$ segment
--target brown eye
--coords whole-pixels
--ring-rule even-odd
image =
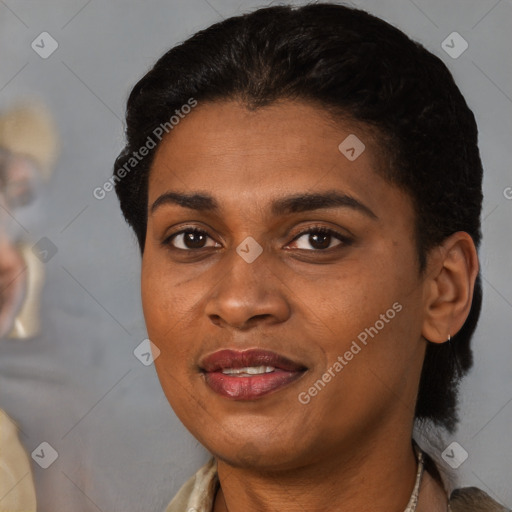
[[[351,241],[342,235],[333,230],[325,228],[317,228],[311,229],[311,228],[306,231],[301,232],[293,241],[295,248],[308,251],[315,250],[320,251],[343,245],[348,245]]]
[[[186,229],[174,234],[165,241],[165,244],[170,245],[174,248],[181,250],[195,250],[202,249],[206,247],[216,247],[216,242],[212,240],[206,232],[198,229]],[[206,245],[209,238],[214,244]]]

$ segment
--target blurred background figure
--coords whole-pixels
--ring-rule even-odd
[[[23,239],[20,235],[21,224],[16,219],[16,210],[32,203],[40,190],[42,183],[50,177],[57,153],[57,137],[51,116],[42,105],[32,103],[18,106],[0,115],[0,339],[5,338],[27,339],[36,336],[40,331],[39,310],[40,294],[44,280],[43,265],[31,249],[34,241]],[[0,510],[29,512],[36,511],[36,500],[30,461],[19,440],[17,424],[0,408]]]
[[[52,118],[48,111],[42,105],[35,103],[26,103],[15,107],[0,115],[0,247],[2,251],[0,266],[1,271],[0,282],[0,336],[24,339],[36,336],[39,331],[39,297],[43,282],[43,266],[30,249],[35,241],[23,240],[20,235],[21,226],[16,219],[16,210],[32,203],[40,190],[43,182],[49,179],[57,154],[57,137]]]

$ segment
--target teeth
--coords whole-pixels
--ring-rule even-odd
[[[274,367],[266,366],[258,366],[256,367],[232,368],[221,369],[223,374],[232,375],[241,375],[239,376],[248,375],[256,375],[266,373],[272,373],[275,369]]]

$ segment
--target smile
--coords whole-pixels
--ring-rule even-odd
[[[274,352],[258,349],[252,349],[241,352],[232,350],[221,350],[210,355],[202,360],[200,366],[205,378],[206,385],[216,393],[226,398],[234,400],[253,400],[281,389],[301,377],[308,368]]]

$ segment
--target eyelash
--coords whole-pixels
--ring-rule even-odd
[[[309,252],[326,252],[341,246],[346,246],[351,244],[352,240],[333,229],[322,226],[309,226],[296,234],[290,243],[292,243],[299,239],[306,234],[317,234],[327,236],[331,236],[341,242],[341,243],[333,247],[329,247],[326,249],[295,249],[297,250],[301,250]],[[207,231],[193,227],[189,227],[172,234],[163,241],[163,245],[167,246],[173,250],[189,252],[199,251],[203,249],[207,249],[207,247],[203,247],[196,249],[185,249],[177,248],[172,245],[172,242],[177,236],[192,233],[196,235],[204,235],[213,240],[210,236]]]
[[[353,242],[349,237],[345,236],[333,229],[322,226],[312,226],[305,228],[295,235],[292,241],[293,242],[297,240],[306,234],[313,234],[328,235],[336,239],[341,242],[341,243],[333,247],[330,247],[326,249],[313,249],[308,251],[313,252],[326,252],[335,248],[349,245]],[[305,250],[303,249],[297,249],[300,250]]]

